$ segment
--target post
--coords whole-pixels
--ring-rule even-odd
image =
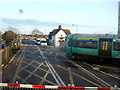
[[[2,83],[2,35],[0,31],[0,83]]]
[[[19,13],[20,17],[20,31],[22,30],[21,25],[22,25],[22,21],[21,16],[23,12],[21,8],[18,13]],[[21,32],[20,33],[20,44],[21,42]]]
[[[78,33],[78,26],[80,25],[74,24],[71,25],[76,27],[76,33]]]
[[[118,7],[118,37],[120,40],[120,2],[119,0]]]

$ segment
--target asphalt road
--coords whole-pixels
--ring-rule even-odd
[[[10,66],[13,62],[16,63],[16,68],[12,71],[14,71],[13,75],[10,81],[10,83],[14,83],[17,81],[21,84],[26,84],[45,85],[51,85],[68,86],[68,84],[74,84],[75,86],[84,87],[112,87],[116,84],[119,88],[120,86],[120,78],[119,76],[115,76],[107,73],[105,73],[94,68],[84,62],[80,62],[67,59],[65,55],[65,52],[61,51],[61,48],[59,47],[54,47],[46,46],[48,47],[33,46],[31,46],[35,44],[27,40],[24,40],[23,43],[26,44],[33,44],[30,46],[24,46],[22,47],[20,52],[19,53],[10,63],[11,63]],[[8,66],[9,68],[9,63]],[[5,77],[7,76],[2,76]],[[7,67],[6,68],[7,70]]]

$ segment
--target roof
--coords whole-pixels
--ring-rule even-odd
[[[73,38],[82,37],[87,37],[100,38],[114,38],[112,39],[118,38],[118,34],[73,34]]]
[[[68,35],[71,34],[70,30],[68,29],[55,29],[51,32],[50,33],[49,35],[55,35],[61,30],[63,30],[67,36]]]
[[[67,35],[71,34],[70,30],[68,29],[63,29],[63,30],[66,34]]]

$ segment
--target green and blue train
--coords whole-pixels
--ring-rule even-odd
[[[118,35],[108,34],[70,34],[72,35],[68,35],[66,41],[66,56],[69,58],[83,56],[88,57],[86,56],[90,57],[88,56],[92,57],[90,56],[95,57],[101,57],[112,58],[116,58],[120,59],[120,39],[118,39]]]

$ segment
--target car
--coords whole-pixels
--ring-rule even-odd
[[[40,38],[40,45],[43,46],[47,46],[47,42],[46,38]]]

